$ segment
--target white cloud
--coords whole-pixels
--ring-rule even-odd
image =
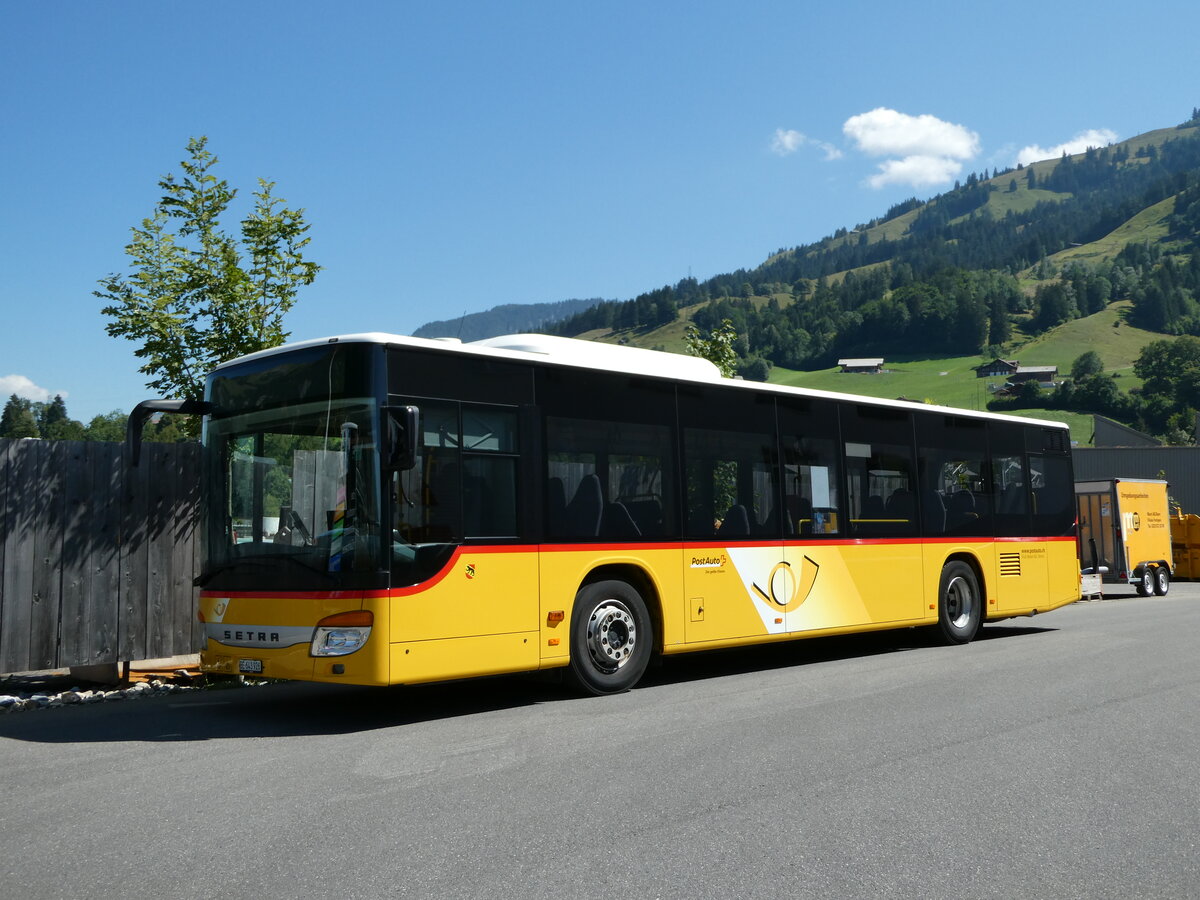
[[[825,160],[832,160],[840,158],[843,154],[839,149],[832,144],[808,137],[803,133],[793,129],[777,129],[771,141],[770,148],[776,154],[782,156],[792,155],[805,145],[815,146],[823,151]]]
[[[795,152],[804,144],[807,139],[803,133],[793,130],[777,129],[771,143],[771,150],[780,156],[789,155]]]
[[[37,402],[46,402],[52,399],[56,394],[61,394],[65,400],[68,395],[63,391],[52,391],[39,386],[26,376],[17,374],[12,374],[5,376],[0,376],[0,404],[14,393],[19,397]]]
[[[955,178],[962,170],[962,163],[946,157],[917,155],[896,159],[889,159],[880,164],[879,173],[868,178],[867,183],[873,188],[879,189],[891,184],[903,184],[918,188],[924,188],[946,183]]]
[[[945,157],[955,159],[969,159],[980,151],[979,135],[964,126],[950,123],[927,114],[915,117],[882,107],[850,118],[843,125],[843,132],[853,140],[861,151],[870,155],[903,157],[914,156]]]
[[[1068,156],[1084,152],[1090,147],[1103,147],[1118,140],[1118,135],[1110,129],[1090,129],[1079,134],[1070,140],[1049,148],[1044,148],[1036,144],[1024,147],[1017,155],[1017,162],[1023,166],[1037,161],[1061,157],[1065,151]]]
[[[881,162],[878,173],[867,179],[867,185],[877,189],[892,184],[904,184],[917,188],[925,188],[949,182],[962,171],[962,162],[978,155],[981,146],[979,135],[962,125],[947,122],[929,114],[914,116],[881,107],[852,117],[843,124],[843,131],[854,143],[857,149],[868,155],[894,157]]]

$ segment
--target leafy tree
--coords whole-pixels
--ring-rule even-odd
[[[298,287],[312,283],[320,267],[304,259],[308,228],[301,210],[287,208],[272,192],[275,183],[259,179],[253,211],[242,221],[240,243],[220,227],[220,219],[238,192],[211,172],[219,159],[206,148],[207,137],[189,140],[181,175],[167,174],[158,183],[164,194],[151,215],[135,228],[126,252],[133,264],[131,275],[113,274],[101,279],[95,295],[106,302],[107,334],[139,343],[135,355],[145,361],[139,370],[150,378],[146,386],[167,395],[200,400],[205,373],[223,360],[281,344],[289,334],[282,327],[283,316],[293,307]]]
[[[765,382],[768,380],[771,367],[771,363],[767,360],[759,356],[755,356],[746,360],[743,364],[739,366],[739,373],[745,379],[750,381]]]
[[[1188,335],[1176,339],[1154,341],[1145,346],[1133,365],[1134,373],[1143,380],[1143,395],[1158,395],[1178,399],[1200,387],[1200,339]],[[1191,405],[1200,406],[1199,402]],[[1200,391],[1196,393],[1200,399]]]
[[[1090,350],[1077,357],[1071,367],[1071,379],[1078,381],[1088,376],[1101,374],[1104,368],[1102,359],[1096,351]]]
[[[733,377],[736,372],[737,358],[734,346],[738,333],[730,319],[722,319],[721,325],[704,335],[694,323],[689,323],[685,332],[684,339],[686,350],[691,355],[706,359],[715,364],[719,369],[724,377]]]
[[[90,421],[85,431],[85,440],[94,441],[108,441],[119,442],[124,440],[127,420],[126,414],[119,410],[115,410],[109,413],[97,415]]]
[[[0,417],[0,438],[36,438],[41,436],[34,413],[32,402],[13,393],[6,404]]]

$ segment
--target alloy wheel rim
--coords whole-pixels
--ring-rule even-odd
[[[587,628],[587,644],[590,655],[597,667],[606,672],[614,672],[626,664],[632,656],[637,642],[637,629],[635,620],[629,608],[619,600],[607,599],[597,605],[590,615]]]

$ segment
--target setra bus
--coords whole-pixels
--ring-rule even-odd
[[[540,335],[514,335],[469,343],[365,333],[292,344],[223,363],[207,378],[204,402],[145,400],[129,418],[134,454],[144,418],[158,409],[205,414],[200,616],[205,638],[200,666],[207,672],[371,685],[409,684],[562,667],[582,690],[599,694],[627,690],[639,680],[652,656],[856,631],[928,626],[949,643],[970,642],[984,621],[1037,614],[1072,602],[1080,596],[1072,470],[1067,427],[1037,420],[724,379],[710,362],[692,357]]]

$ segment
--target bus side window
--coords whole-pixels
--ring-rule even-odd
[[[916,534],[916,485],[912,422],[908,411],[855,404],[842,409],[842,422],[851,534],[903,536]]]
[[[838,408],[829,401],[810,398],[780,397],[778,409],[783,457],[784,533],[789,537],[803,537],[841,534],[845,527],[840,517],[842,456],[838,438]]]
[[[1029,463],[1032,492],[1033,529],[1036,534],[1050,536],[1073,534],[1076,510],[1072,482],[1070,476],[1070,462],[1067,456],[1039,455],[1029,454]]]
[[[664,471],[670,444],[669,430],[667,426],[549,417],[547,423],[546,533],[551,539],[596,538],[625,539],[666,536],[667,527]]]
[[[693,428],[684,428],[687,519],[687,536],[699,538],[719,536],[725,538],[778,537],[781,532],[783,513],[777,485],[777,471],[774,462],[773,436]]]

